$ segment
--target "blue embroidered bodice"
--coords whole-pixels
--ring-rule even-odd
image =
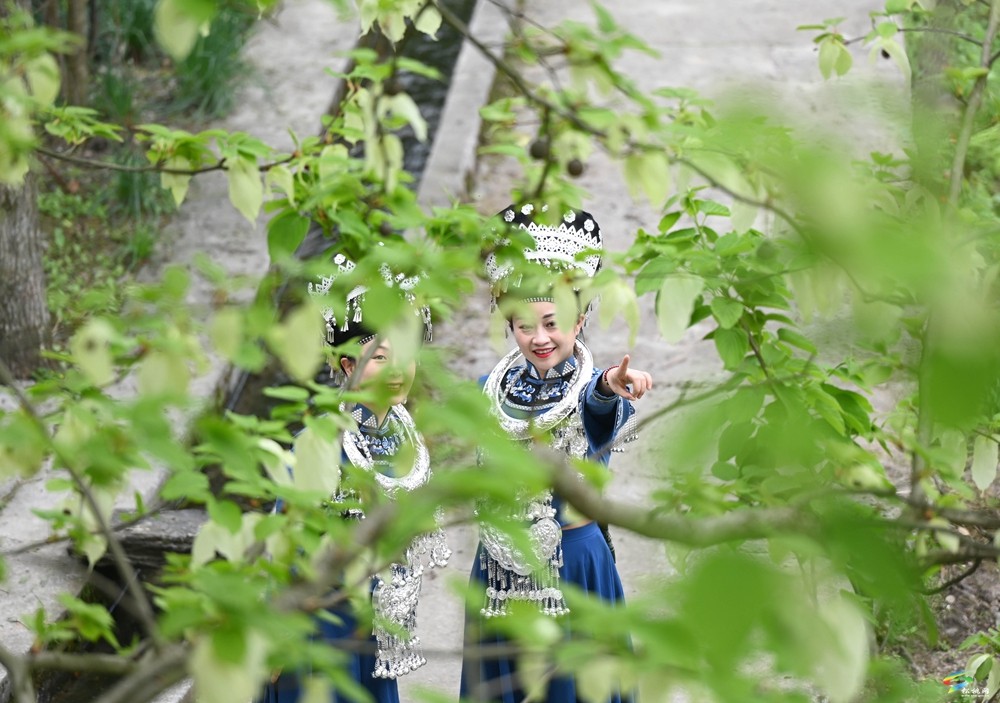
[[[573,374],[576,369],[576,359],[572,357],[541,374],[529,363],[509,370],[502,381],[502,386],[507,390],[502,406],[504,412],[511,417],[522,419],[542,413],[551,408],[564,398],[569,389]]]
[[[407,439],[406,435],[395,413],[390,409],[380,426],[375,414],[365,406],[358,404],[349,412],[359,426],[358,439],[358,447],[364,455],[372,459],[375,470],[384,475],[396,477],[397,469],[394,459]]]

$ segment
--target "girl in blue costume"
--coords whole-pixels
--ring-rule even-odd
[[[502,359],[485,380],[484,391],[502,428],[516,441],[529,441],[539,430],[551,432],[552,447],[571,456],[593,458],[607,465],[611,448],[630,436],[629,421],[635,411],[630,401],[640,398],[653,387],[650,374],[630,368],[627,354],[618,365],[603,369],[595,368],[588,348],[578,339],[587,313],[581,313],[572,329],[561,329],[557,322],[557,309],[550,292],[519,288],[510,267],[502,265],[491,255],[486,267],[497,297],[520,299],[507,319],[518,347]],[[467,622],[467,641],[483,655],[464,659],[460,693],[464,700],[518,703],[526,699],[514,656],[489,656],[489,649],[503,649],[504,637],[484,627],[489,619],[506,615],[510,600],[535,602],[544,613],[555,617],[569,613],[559,583],[570,583],[586,593],[612,603],[624,603],[622,585],[606,533],[592,520],[569,517],[557,495],[526,496],[516,517],[529,526],[536,559],[526,559],[505,534],[483,523],[471,580],[485,590],[485,602],[479,617]],[[600,268],[601,231],[590,213],[572,211],[551,226],[535,219],[532,205],[510,206],[501,215],[508,227],[526,229],[534,241],[534,248],[525,251],[525,258],[562,273],[576,269],[590,277]],[[556,675],[547,683],[546,703],[576,703],[578,699],[574,678]],[[608,699],[613,703],[632,700],[630,695],[618,692]]]
[[[327,343],[339,348],[353,340],[357,351],[339,358],[339,369],[348,385],[362,389],[381,388],[389,393],[376,393],[367,403],[341,408],[355,419],[357,430],[342,433],[342,461],[372,473],[378,485],[390,497],[400,490],[414,490],[430,478],[430,463],[424,443],[404,405],[415,376],[415,360],[400,360],[389,339],[382,339],[363,325],[365,287],[357,287],[347,297],[347,309],[339,318],[330,307],[324,309]],[[327,618],[316,618],[317,637],[348,652],[348,673],[370,694],[375,703],[399,703],[397,678],[427,663],[420,651],[419,640],[414,634],[415,614],[424,566],[446,566],[450,553],[441,530],[416,538],[400,562],[391,565],[388,578],[373,576],[372,595],[376,625],[364,630],[351,609],[343,605],[333,609],[337,623]],[[296,703],[303,695],[301,681],[296,672],[284,672],[267,685],[261,703]],[[398,285],[407,301],[413,300],[408,291],[416,282],[415,278],[394,278],[385,266],[381,272],[388,285]],[[309,286],[310,293],[325,301],[336,274]],[[340,254],[333,259],[340,275],[351,272],[355,265]],[[410,471],[400,471],[396,457],[402,452],[414,457]],[[425,342],[431,337],[429,309],[414,310],[423,317]],[[352,496],[350,487],[342,484],[333,504]],[[345,510],[345,518],[364,518],[363,510]],[[347,703],[334,692],[331,703]],[[381,626],[377,619],[384,618],[390,627]]]

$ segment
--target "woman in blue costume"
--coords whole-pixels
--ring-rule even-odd
[[[400,360],[389,339],[380,337],[364,326],[364,287],[357,287],[347,295],[345,312],[338,317],[330,306],[324,308],[327,343],[339,348],[353,341],[354,353],[339,356],[339,371],[347,385],[361,389],[380,388],[367,403],[341,407],[356,421],[357,430],[342,433],[342,462],[370,472],[381,490],[390,498],[399,490],[414,490],[430,478],[430,463],[424,443],[404,405],[415,376],[415,360]],[[335,623],[328,618],[316,618],[317,637],[348,652],[348,673],[379,703],[399,703],[397,679],[427,663],[420,651],[419,639],[414,635],[415,615],[424,566],[445,566],[451,553],[440,529],[416,539],[399,562],[391,565],[387,579],[377,574],[372,581],[372,599],[376,622],[373,628],[363,629],[352,611],[344,605],[333,609]],[[299,672],[283,672],[267,685],[261,703],[297,703],[303,694]],[[309,292],[325,303],[333,297],[327,295],[336,277],[350,272],[355,265],[340,254],[333,260],[339,271],[309,286]],[[394,278],[385,266],[381,272],[388,286],[398,285],[407,301],[414,301],[409,291],[417,279]],[[349,486],[342,483],[333,504],[357,497]],[[414,309],[423,318],[425,342],[432,335],[428,308]],[[396,455],[414,457],[409,471],[400,471]],[[364,518],[363,510],[352,508],[343,512],[346,520]],[[334,692],[331,703],[341,703],[346,700]]]
[[[485,378],[484,391],[501,426],[515,441],[528,441],[540,431],[550,432],[552,448],[576,458],[590,457],[607,465],[611,449],[631,436],[632,401],[642,397],[653,386],[650,374],[629,368],[630,358],[626,354],[620,364],[604,369],[595,368],[590,352],[579,337],[587,312],[582,312],[571,329],[560,329],[555,301],[545,286],[520,286],[510,266],[500,265],[492,255],[486,267],[501,309],[513,298],[518,304],[507,311],[507,320],[517,345]],[[559,584],[569,582],[584,592],[614,604],[624,602],[623,588],[605,530],[591,520],[570,517],[558,497],[548,493],[524,498],[515,517],[529,527],[536,559],[526,559],[505,534],[483,523],[480,529],[480,542],[470,578],[485,591],[485,603],[478,616],[467,620],[467,640],[482,656],[465,655],[460,692],[463,700],[519,703],[526,699],[514,656],[490,656],[489,649],[502,650],[505,638],[485,626],[490,619],[506,615],[509,601],[535,602],[545,614],[558,618],[569,612]],[[535,247],[525,250],[525,257],[563,275],[568,271],[593,276],[600,267],[601,234],[598,225],[589,213],[572,211],[552,225],[535,218],[532,205],[508,208],[500,214],[508,227],[528,230]],[[556,674],[547,684],[546,703],[576,703],[578,699],[574,677]],[[632,700],[630,695],[618,692],[608,699],[613,703]]]

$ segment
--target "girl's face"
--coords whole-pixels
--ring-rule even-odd
[[[394,359],[389,340],[375,338],[359,348],[358,359],[365,358],[370,352],[370,357],[362,369],[358,369],[356,359],[341,358],[341,368],[350,379],[357,373],[361,376],[356,380],[356,387],[368,389],[373,387],[387,390],[389,404],[393,405],[405,402],[412,386],[415,377],[416,361],[412,359],[402,363]]]
[[[515,340],[525,359],[532,364],[542,377],[550,369],[565,361],[572,355],[576,338],[582,327],[584,319],[581,315],[572,329],[566,330],[559,329],[556,319],[556,305],[552,302],[542,301],[529,303],[518,313],[514,315],[511,321]]]

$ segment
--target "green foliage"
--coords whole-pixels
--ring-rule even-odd
[[[97,183],[97,193],[67,193],[57,189],[40,195],[39,206],[45,228],[51,233],[51,241],[44,260],[48,293],[48,300],[57,338],[65,336],[92,315],[111,314],[118,310],[124,299],[122,281],[130,271],[147,260],[152,251],[156,236],[154,222],[116,218],[106,202],[124,203],[120,180],[106,189]],[[119,197],[105,199],[104,192],[109,192]],[[146,190],[146,199],[157,191]],[[79,187],[79,182],[73,179],[74,187]]]
[[[926,607],[920,593],[941,560],[996,557],[993,540],[972,538],[957,516],[973,511],[996,475],[998,340],[996,211],[984,206],[979,175],[956,183],[958,201],[942,200],[940,184],[922,179],[920,150],[850,161],[843,146],[802,142],[774,115],[716,108],[689,90],[668,88],[646,94],[613,66],[624,51],[651,51],[597,6],[596,25],[529,26],[511,40],[508,57],[529,65],[565,56],[572,80],[541,85],[483,108],[489,153],[513,157],[524,169],[514,196],[546,203],[555,214],[583,200],[569,164],[602,149],[614,159],[632,190],[660,214],[657,228],[637,230],[630,246],[581,289],[582,300],[601,299],[601,324],[623,317],[637,334],[640,298],[650,296],[658,327],[641,333],[666,345],[692,334],[709,340],[719,359],[718,375],[650,418],[656,487],[647,504],[619,509],[613,518],[668,544],[679,576],[614,611],[571,593],[574,638],[531,609],[494,622],[523,649],[528,685],[543,685],[551,670],[579,675],[584,699],[599,702],[613,685],[717,701],[801,700],[817,690],[831,700],[920,700],[928,691],[904,679],[894,662],[869,658],[868,627],[916,631]],[[312,667],[317,686],[352,691],[340,651],[309,641],[318,598],[366,603],[369,579],[432,525],[437,507],[466,518],[471,500],[489,501],[480,518],[528,539],[506,519],[517,490],[540,491],[554,481],[551,460],[502,436],[476,385],[456,378],[439,352],[419,345],[419,321],[379,282],[383,262],[406,275],[424,273],[411,294],[443,320],[456,316],[475,287],[485,252],[515,250],[483,235],[489,224],[466,205],[423,212],[402,169],[402,129],[424,137],[426,127],[411,98],[389,84],[399,64],[358,49],[341,111],[326,119],[324,137],[301,137],[290,155],[244,133],[193,132],[150,122],[135,129],[148,173],[128,169],[113,187],[132,215],[156,216],[167,210],[147,178],[159,176],[159,195],[181,205],[195,171],[225,169],[231,204],[250,222],[269,211],[268,245],[275,271],[248,304],[221,304],[207,316],[184,305],[193,274],[175,267],[151,284],[113,285],[130,262],[83,234],[112,218],[99,196],[51,193],[41,203],[55,223],[50,271],[59,323],[73,328],[61,372],[32,388],[32,401],[47,409],[44,423],[26,409],[0,412],[0,475],[34,476],[49,461],[56,478],[47,487],[62,500],[39,515],[94,562],[107,548],[105,523],[130,471],[158,464],[170,467],[160,498],[204,505],[209,517],[188,557],[173,557],[155,594],[157,636],[190,648],[187,670],[210,700],[245,700],[272,669]],[[278,281],[310,281],[326,267],[291,256],[312,222],[336,237],[337,250],[358,263],[330,289],[334,309],[362,282],[377,314],[369,320],[400,351],[422,361],[415,419],[439,458],[431,484],[387,503],[368,473],[340,464],[340,433],[352,423],[340,404],[380,398],[378,389],[334,390],[311,380],[324,361],[320,316],[312,300],[296,301],[280,319],[272,295]],[[265,392],[278,406],[268,419],[204,408],[192,425],[192,441],[182,441],[166,419],[195,405],[192,383],[212,354],[254,373],[273,361],[291,381]],[[166,51],[198,61],[200,25],[223,14],[221,3],[163,1],[152,16]],[[106,609],[66,598],[69,618],[52,625],[41,612],[32,623],[40,643],[102,639],[118,649]],[[412,0],[364,0],[360,22],[399,39],[409,22],[432,35],[441,16]],[[88,112],[66,109],[37,113],[51,136],[76,144],[119,133]],[[833,18],[816,25],[820,72],[828,79],[851,70],[848,41]],[[899,60],[897,13],[916,23],[928,18],[915,3],[890,2],[865,42]],[[995,632],[978,637],[967,674],[995,686]],[[209,261],[198,268],[217,301],[248,299]],[[136,30],[122,30],[127,51],[146,53],[150,14],[135,9]],[[108,104],[122,117],[133,113],[128,84],[108,75]],[[989,88],[990,74],[965,63],[954,78]],[[123,399],[110,384],[132,373],[136,393]],[[357,500],[329,502],[342,480],[356,488]],[[80,284],[76,266],[118,274]],[[971,154],[984,159],[993,134],[983,128]],[[366,521],[343,520],[343,509],[364,505]],[[273,515],[241,509],[279,501],[284,508]],[[574,281],[558,281],[554,297],[568,298]],[[778,223],[765,231],[754,224],[762,211]],[[899,400],[887,411],[875,405],[889,391]],[[385,228],[418,233],[408,240],[385,235]]]

